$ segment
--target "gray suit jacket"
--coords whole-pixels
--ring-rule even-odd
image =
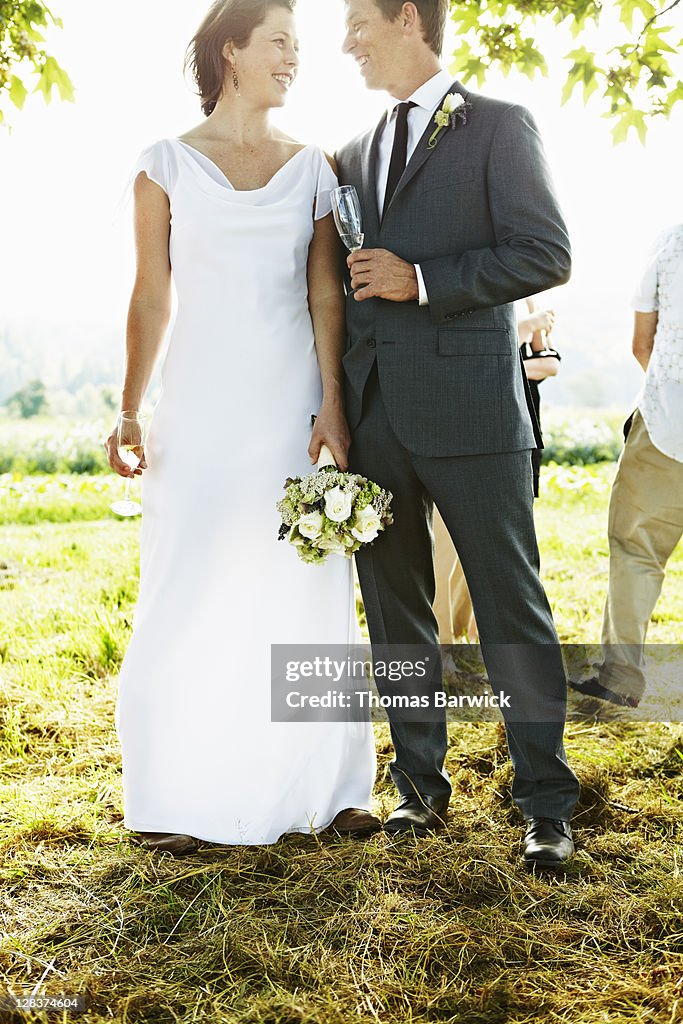
[[[526,385],[519,357],[513,301],[567,282],[571,264],[569,240],[534,119],[525,108],[468,92],[456,81],[450,91],[462,94],[471,105],[466,122],[443,131],[434,150],[426,146],[435,126],[431,121],[410,160],[380,225],[376,199],[376,147],[380,125],[341,148],[336,154],[340,183],[355,185],[362,203],[366,248],[388,249],[408,262],[421,264],[430,304],[420,308],[418,301],[398,303],[373,298],[357,303],[347,286],[347,350],[343,360],[347,379],[347,414],[351,429],[359,422],[364,385],[375,358],[384,404],[394,432],[407,449],[422,456],[448,456],[511,451],[536,447],[537,442],[527,404]]]

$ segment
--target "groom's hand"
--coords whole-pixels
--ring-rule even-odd
[[[360,302],[368,298],[376,297],[396,302],[419,300],[419,288],[416,271],[414,265],[403,260],[391,252],[381,249],[368,249],[352,253],[346,261],[351,273],[351,282],[355,300]]]

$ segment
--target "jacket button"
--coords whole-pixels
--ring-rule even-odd
[[[376,340],[373,338],[369,338],[366,343],[369,348],[375,348],[376,346]]]
[[[445,314],[445,320],[451,320],[455,318],[456,314],[454,313],[449,313]]]

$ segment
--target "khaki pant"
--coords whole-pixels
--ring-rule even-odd
[[[436,590],[433,608],[439,626],[439,642],[443,645],[450,645],[458,641],[464,634],[474,643],[477,638],[476,624],[468,588],[462,568],[450,536],[436,507],[433,519],[434,541],[434,566],[436,585]]]
[[[667,562],[683,533],[683,464],[661,453],[652,443],[639,410],[637,410],[619,464],[610,499],[608,526],[610,558],[608,593],[604,611],[602,632],[603,660],[599,674],[601,684],[623,696],[642,697],[645,687],[643,646],[651,616],[660,594]]]

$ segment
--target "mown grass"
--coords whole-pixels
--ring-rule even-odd
[[[117,669],[128,639],[137,587],[139,522],[119,522],[107,508],[121,481],[96,478],[42,492],[40,480],[23,481],[24,492],[0,496],[0,652],[0,969],[5,984],[87,994],[90,1008],[81,1020],[134,1022],[211,1021],[251,1024],[325,1024],[449,1021],[477,1024],[547,1020],[569,1024],[683,1020],[683,891],[680,842],[683,726],[585,720],[568,725],[567,749],[584,787],[576,818],[578,852],[565,875],[527,875],[518,862],[521,829],[510,796],[511,775],[500,726],[489,723],[452,724],[448,766],[455,787],[448,830],[426,839],[347,841],[291,835],[271,848],[210,848],[177,860],[144,852],[130,842],[121,820],[120,754],[113,724]],[[597,640],[606,576],[605,514],[613,465],[558,471],[544,469],[537,514],[544,572],[563,640]],[[675,555],[652,633],[662,642],[677,642],[680,634],[683,557]],[[377,809],[386,814],[393,806],[388,729],[378,724]],[[50,1021],[74,1019],[51,1013]]]

